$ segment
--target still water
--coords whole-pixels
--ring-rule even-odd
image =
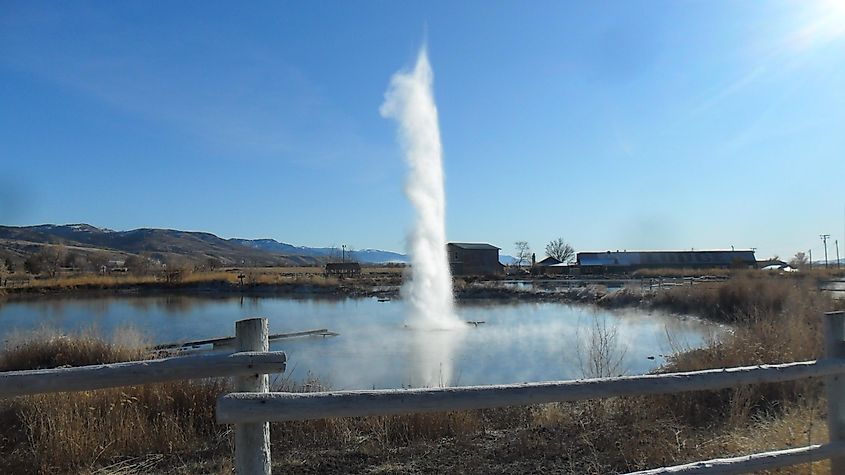
[[[592,365],[600,336],[610,337],[604,352],[614,374],[642,374],[659,366],[674,351],[700,347],[726,330],[722,327],[692,318],[639,310],[605,310],[590,306],[553,303],[528,303],[475,302],[458,304],[458,312],[462,320],[486,322],[460,331],[418,331],[405,326],[406,307],[400,299],[381,303],[375,299],[301,299],[268,297],[254,298],[219,298],[188,296],[153,296],[80,299],[47,299],[0,304],[0,341],[14,334],[48,328],[70,333],[93,328],[106,337],[119,328],[132,327],[141,331],[153,344],[234,335],[234,320],[252,316],[268,317],[271,334],[325,328],[340,334],[334,337],[306,337],[273,342],[270,349],[288,352],[287,378],[300,382],[312,377],[334,389],[382,388],[488,384],[570,379],[593,375]]]

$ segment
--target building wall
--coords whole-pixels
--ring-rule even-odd
[[[502,266],[499,262],[498,249],[464,249],[448,244],[448,254],[450,266],[453,275],[487,275],[498,274],[502,272]]]

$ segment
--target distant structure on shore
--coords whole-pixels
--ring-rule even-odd
[[[499,248],[489,244],[483,243],[447,243],[447,250],[450,269],[453,276],[470,275],[497,275],[503,273],[504,269],[503,265],[499,261]]]
[[[754,250],[707,250],[697,251],[690,251],[623,251],[581,252],[577,253],[577,264],[582,274],[587,274],[611,272],[625,272],[648,268],[757,268]]]
[[[327,276],[350,277],[355,277],[361,274],[361,267],[359,263],[355,262],[331,262],[325,264],[325,273]]]

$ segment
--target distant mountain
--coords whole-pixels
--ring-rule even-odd
[[[257,239],[253,240],[232,238],[228,241],[238,243],[238,244],[272,253],[278,253],[307,256],[322,259],[334,259],[339,260],[343,258],[343,250],[336,248],[317,248],[301,246],[296,246],[271,239]],[[407,263],[409,259],[407,255],[394,252],[374,249],[366,249],[347,252],[346,257],[359,262],[372,264],[393,263]]]
[[[37,252],[45,245],[63,245],[76,252],[86,254],[96,253],[107,254],[110,259],[126,258],[130,255],[143,255],[163,262],[170,258],[178,256],[196,261],[209,258],[219,259],[226,266],[318,265],[326,261],[343,259],[342,250],[337,248],[297,246],[272,239],[243,239],[239,238],[223,239],[211,233],[168,229],[144,228],[127,231],[116,231],[87,224],[74,224],[60,225],[46,224],[34,226],[0,226],[0,257],[12,257],[19,260]],[[411,260],[406,254],[376,249],[362,249],[346,252],[346,258],[366,264],[407,263]],[[500,262],[506,265],[514,264],[517,259],[508,255],[500,255]]]
[[[144,255],[163,262],[176,256],[195,260],[209,258],[219,259],[224,265],[251,265],[256,266],[313,264],[317,260],[298,254],[271,253],[249,248],[204,232],[194,232],[166,229],[145,228],[126,231],[115,231],[99,228],[86,224],[70,224],[66,225],[45,225],[21,227],[0,226],[0,251],[19,258],[39,251],[43,245],[62,245],[73,251],[85,254],[100,253],[123,255]]]
[[[407,255],[394,252],[374,249],[366,249],[362,250],[352,251],[353,258],[358,261],[364,263],[406,263],[410,262],[410,258]]]
[[[231,238],[228,241],[239,245],[275,254],[286,254],[317,257],[324,257],[330,255],[330,248],[317,248],[301,247],[277,241],[273,239],[256,239],[252,240],[236,238]]]
[[[41,250],[44,245],[62,245],[75,252],[83,254],[105,254],[114,259],[134,255],[143,255],[163,262],[177,256],[193,260],[217,258],[225,265],[267,266],[272,265],[315,265],[330,259],[341,259],[341,250],[333,248],[315,248],[296,246],[271,239],[224,239],[210,233],[167,229],[145,228],[126,231],[115,231],[86,224],[75,224],[59,225],[46,224],[35,226],[0,226],[0,256],[22,259]],[[353,251],[348,257],[366,263],[408,262],[407,256],[398,253],[373,249]]]

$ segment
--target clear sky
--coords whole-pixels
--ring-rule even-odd
[[[845,193],[845,0],[760,1],[476,2],[280,2],[4,2],[0,3],[0,224],[86,223],[116,229],[159,227],[209,231],[225,237],[272,238],[299,245],[347,245],[403,251],[412,212],[403,195],[404,165],[395,139],[396,127],[377,112],[393,72],[412,66],[419,46],[427,39],[445,154],[448,239],[489,242],[512,254],[515,240],[527,240],[540,255],[545,243],[561,235],[579,250],[756,247],[760,257],[809,249],[821,256],[820,232],[843,242]]]

